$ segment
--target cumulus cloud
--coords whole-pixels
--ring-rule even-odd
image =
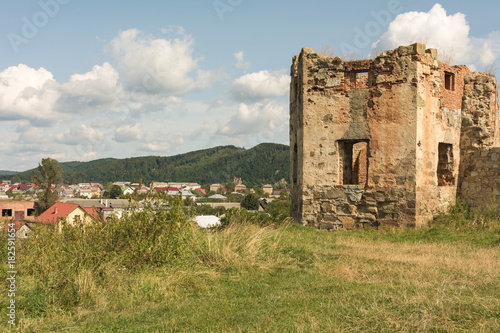
[[[275,101],[264,103],[257,103],[250,106],[245,103],[240,103],[237,112],[233,114],[229,120],[219,126],[217,130],[217,135],[232,136],[236,137],[240,136],[263,135],[265,139],[270,139],[273,137],[275,132],[280,132],[284,128],[288,129],[287,115],[284,107]]]
[[[121,142],[121,143],[133,141],[141,139],[142,133],[141,126],[139,123],[132,126],[133,125],[126,125],[122,127],[120,127],[115,130],[114,139],[117,142]]]
[[[182,134],[178,133],[178,134],[156,137],[158,136],[146,138],[145,142],[141,146],[142,150],[147,151],[153,153],[170,153],[174,151],[178,150],[178,148],[184,144],[184,139]]]
[[[81,124],[80,126],[75,126],[57,135],[57,141],[62,144],[69,145],[85,145],[102,146],[107,136],[107,134],[105,130],[95,128],[89,126],[85,124]]]
[[[250,63],[250,62],[245,61],[244,56],[244,51],[239,51],[234,53],[234,56],[236,60],[236,68],[245,70],[249,68],[251,64]]]
[[[108,44],[108,53],[117,60],[127,88],[132,91],[151,94],[164,93],[175,95],[183,95],[194,90],[205,88],[211,83],[212,76],[210,72],[203,71],[198,68],[200,59],[193,57],[193,38],[179,30],[173,39],[156,38],[152,35],[147,35],[136,29],[130,29],[122,32]]]
[[[30,119],[34,121],[45,121],[55,118],[56,116],[53,110],[56,102],[60,95],[59,87],[52,74],[44,68],[34,69],[20,63],[18,66],[9,67],[0,73],[0,120],[9,120]]]
[[[486,39],[480,39],[469,36],[470,28],[468,23],[464,14],[460,13],[452,14],[448,15],[445,9],[439,4],[435,4],[429,12],[409,12],[398,15],[389,25],[388,29],[374,46],[380,49],[391,49],[401,45],[407,45],[414,42],[426,43],[427,47],[437,48],[439,53],[453,63],[458,64],[465,64],[477,62],[486,65],[494,61],[499,53],[498,47],[500,40],[500,35],[496,32],[492,34]]]
[[[63,98],[61,102],[64,108],[74,108],[77,106],[83,107],[110,106],[117,105],[122,95],[122,91],[121,84],[118,72],[107,61],[101,66],[95,65],[92,70],[84,74],[73,74],[68,83],[62,85]]]
[[[258,72],[250,73],[242,76],[234,81],[230,93],[235,99],[243,101],[248,100],[255,100],[267,98],[285,96],[289,91],[290,77],[284,70],[271,72],[264,70]]]

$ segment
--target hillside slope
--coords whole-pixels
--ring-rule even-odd
[[[268,183],[273,183],[282,179],[289,180],[289,146],[271,143],[263,143],[249,149],[240,148],[233,146],[221,146],[168,157],[150,156],[121,159],[106,158],[87,162],[68,162],[60,163],[63,173],[63,181],[67,183],[90,182],[96,182],[105,183],[111,181],[137,181],[141,179],[145,185],[153,181],[160,181],[197,182],[202,184],[231,181],[235,176],[240,177],[248,185]],[[29,181],[33,170],[29,170],[15,175],[24,181]]]

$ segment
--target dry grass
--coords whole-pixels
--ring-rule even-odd
[[[221,271],[233,270],[238,271],[252,269],[267,270],[277,262],[273,259],[279,255],[277,250],[282,233],[278,230],[270,227],[262,227],[255,224],[244,222],[246,223],[235,223],[231,224],[219,232],[208,232],[205,237],[194,237],[195,241],[193,249],[193,256],[198,263],[204,266],[214,268]],[[194,231],[198,233],[206,231]]]
[[[348,238],[339,238],[336,244],[343,246],[336,252],[340,259],[325,270],[325,274],[333,277],[337,277],[353,281],[371,282],[410,283],[416,284],[450,280],[450,276],[454,276],[453,283],[459,283],[463,285],[473,285],[493,283],[500,280],[500,251],[496,248],[488,248],[464,249],[451,244],[441,243],[393,243],[370,240],[363,240]],[[322,267],[317,267],[322,271]]]
[[[21,310],[18,332],[66,331],[83,332],[144,331],[204,331],[239,332],[243,331],[288,332],[420,332],[436,331],[457,332],[496,332],[500,327],[500,251],[497,245],[476,245],[467,241],[401,240],[395,230],[382,240],[379,232],[328,232],[296,226],[265,227],[244,220],[217,231],[193,230],[195,241],[184,261],[177,264],[134,271],[123,269],[108,270],[104,277],[99,277],[86,270],[79,271],[76,281],[80,304],[69,311],[49,307],[41,316]],[[22,277],[24,290],[34,288],[36,281]]]

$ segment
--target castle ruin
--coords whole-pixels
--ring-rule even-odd
[[[500,203],[500,142],[498,92],[496,79],[493,75],[471,71],[465,66],[452,66],[439,62],[436,49],[426,49],[425,45],[417,43],[384,52],[372,60],[345,61],[338,57],[322,56],[307,48],[303,48],[300,54],[294,57],[291,69],[290,112],[291,190],[291,217],[300,224],[330,230],[345,229],[382,224],[415,227],[426,225],[435,215],[446,210],[458,197],[474,206],[486,205],[495,202]]]

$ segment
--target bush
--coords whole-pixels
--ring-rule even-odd
[[[258,210],[259,206],[259,201],[257,197],[253,194],[251,193],[247,195],[246,195],[242,202],[241,203],[241,207],[246,209],[249,210]]]
[[[31,276],[35,282],[33,287],[24,289],[25,295],[23,308],[31,309],[30,301],[43,299],[64,310],[73,307],[86,299],[86,295],[83,281],[104,278],[122,270],[136,271],[146,267],[157,267],[161,265],[170,265],[189,248],[188,244],[192,241],[191,222],[184,214],[180,199],[176,201],[169,207],[165,201],[157,201],[141,210],[137,209],[119,219],[113,218],[84,225],[69,226],[64,224],[61,231],[51,225],[43,225],[33,232],[27,240],[20,245],[20,270],[26,276]],[[47,291],[43,296],[35,290],[43,290]],[[34,298],[33,293],[41,295]],[[52,295],[49,299],[46,295]]]

